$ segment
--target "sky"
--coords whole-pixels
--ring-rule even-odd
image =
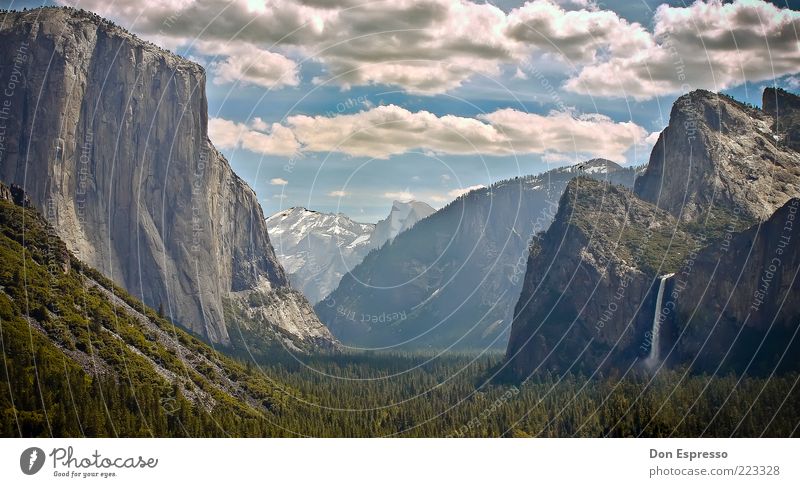
[[[547,0],[479,2],[460,0],[91,0],[75,1],[57,2],[97,12],[147,40],[198,62],[207,69],[210,137],[240,175],[256,190],[266,215],[293,206],[344,213],[358,221],[373,222],[386,216],[393,200],[419,199],[437,208],[474,187],[603,156],[625,165],[645,164],[659,132],[667,125],[672,104],[678,96],[698,88],[728,93],[740,100],[759,106],[763,87],[774,85],[800,92],[800,2],[740,0],[729,2]],[[42,2],[6,2],[5,8],[35,7]]]

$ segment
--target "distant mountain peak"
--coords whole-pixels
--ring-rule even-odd
[[[300,289],[311,302],[316,303],[334,290],[343,276],[359,263],[370,250],[381,246],[435,211],[432,207],[421,201],[413,200],[404,202],[395,200],[386,218],[377,224],[356,222],[343,213],[325,213],[300,207],[292,207],[278,212],[267,218],[268,231],[278,259],[288,274],[292,285]]]
[[[371,237],[370,241],[373,247],[378,247],[391,240],[401,233],[410,228],[419,221],[427,217],[436,212],[436,210],[426,203],[416,200],[402,201],[394,200],[392,206],[391,211],[387,217],[376,224],[375,229]]]

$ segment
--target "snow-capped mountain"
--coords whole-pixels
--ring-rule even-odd
[[[294,207],[278,212],[267,219],[268,231],[278,259],[286,271],[292,286],[301,291],[312,303],[318,302],[334,290],[343,276],[363,260],[369,251],[382,245],[436,210],[419,201],[402,202],[394,201],[388,217],[375,224],[356,222],[342,214],[322,213],[300,207]]]
[[[388,241],[394,239],[397,235],[410,228],[419,221],[436,212],[436,210],[424,202],[416,201],[411,201],[406,202],[394,201],[390,212],[387,218],[378,222],[370,239],[370,243],[374,249],[379,247]]]

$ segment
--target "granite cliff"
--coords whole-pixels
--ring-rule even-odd
[[[579,178],[570,182],[562,197],[552,225],[533,239],[522,289],[515,311],[507,352],[508,361],[515,374],[522,377],[538,371],[571,369],[585,371],[606,367],[624,367],[643,353],[653,305],[653,289],[657,286],[658,276],[675,271],[687,255],[699,245],[693,236],[680,229],[676,219],[667,212],[639,199],[629,189],[585,178]]]
[[[23,12],[8,12],[0,29],[0,84],[9,87],[0,103],[4,125],[0,165],[0,180],[21,186],[75,254],[152,307],[161,308],[174,321],[214,342],[230,345],[235,324],[279,344],[299,349],[311,344],[327,346],[335,342],[302,295],[292,290],[269,242],[266,223],[254,192],[237,176],[209,139],[204,68],[141,40],[121,28],[93,14],[66,8],[42,8]]]
[[[654,204],[686,222],[699,222],[706,226],[733,222],[739,230],[768,218],[791,197],[800,193],[800,154],[782,141],[782,137],[775,129],[775,118],[769,113],[775,111],[776,98],[771,90],[764,90],[764,110],[745,105],[727,96],[698,90],[680,97],[673,105],[668,126],[660,135],[644,172],[636,181],[635,192],[641,198]],[[793,107],[799,97],[783,92],[781,106]]]

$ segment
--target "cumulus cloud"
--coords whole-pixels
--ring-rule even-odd
[[[291,130],[281,124],[275,123],[267,126],[256,122],[263,130],[255,130],[252,124],[248,125],[219,118],[210,118],[208,124],[209,136],[216,146],[223,149],[235,149],[242,148],[256,153],[285,156],[295,155],[300,150],[300,145]]]
[[[572,63],[590,63],[596,60],[601,50],[606,50],[612,55],[648,48],[653,43],[650,34],[638,23],[630,23],[612,11],[581,8],[580,10],[566,10],[561,6],[549,1],[536,1],[527,3],[511,12],[508,21],[507,34],[512,38],[540,50],[561,55]]]
[[[282,178],[273,178],[269,181],[270,185],[280,186],[284,186],[288,184],[288,181]]]
[[[287,86],[297,86],[300,82],[298,67],[296,62],[280,54],[257,48],[251,45],[238,42],[230,44],[218,44],[211,42],[201,42],[196,45],[204,54],[209,55],[219,56],[219,60],[211,61],[209,68],[213,75],[212,82],[218,85],[229,83],[252,84],[272,89]]]
[[[383,159],[412,150],[425,150],[441,154],[462,155],[483,155],[544,154],[551,151],[621,160],[625,151],[646,139],[648,132],[633,122],[616,122],[605,116],[597,114],[578,116],[561,111],[543,115],[522,112],[512,109],[503,109],[474,118],[449,115],[439,116],[426,111],[411,112],[404,108],[393,105],[384,105],[353,114],[342,114],[330,117],[299,115],[287,117],[286,125],[272,124],[267,134],[253,128],[218,118],[210,126],[213,141],[217,142],[217,133],[222,147],[241,147],[261,154],[281,154],[289,152],[338,152],[353,156],[379,158]]]
[[[340,190],[337,190],[327,193],[328,196],[333,197],[343,198],[349,196],[350,194],[351,193],[344,191]]]
[[[724,4],[717,0],[699,1],[685,7],[659,6],[650,28],[631,22],[589,0],[532,0],[507,12],[487,3],[462,0],[401,0],[374,2],[355,0],[231,0],[221,7],[215,0],[183,0],[175,3],[158,0],[85,0],[81,6],[110,17],[151,40],[168,47],[191,47],[202,55],[217,56],[208,67],[215,83],[241,82],[268,87],[295,86],[301,82],[297,61],[309,59],[322,64],[324,70],[315,81],[343,86],[376,84],[393,85],[415,93],[439,93],[457,88],[471,78],[509,72],[524,80],[526,73],[518,68],[541,54],[564,62],[565,72],[571,72],[563,87],[570,91],[608,97],[631,96],[640,100],[693,88],[724,89],[748,80],[756,82],[800,72],[797,34],[800,30],[800,13],[759,0],[740,0]]]
[[[800,13],[787,9],[781,9],[767,2],[738,0],[729,4],[697,2],[688,7],[670,7],[664,4],[656,10],[654,31],[649,42],[627,52],[617,51],[607,59],[583,67],[578,75],[567,81],[566,88],[572,91],[600,96],[631,96],[637,99],[647,99],[658,95],[681,92],[696,88],[708,88],[716,91],[738,85],[746,81],[756,82],[798,72],[800,68],[800,47],[797,36],[800,31]]]
[[[403,191],[391,192],[385,192],[383,196],[389,199],[402,201],[404,202],[414,200],[416,199],[414,194],[407,189]]]

